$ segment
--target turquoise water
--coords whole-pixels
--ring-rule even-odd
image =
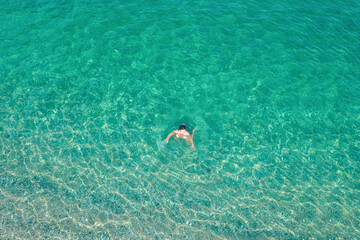
[[[0,227],[1,239],[292,239],[359,239],[360,225],[360,7],[359,1],[243,1],[24,1],[2,1],[0,11]],[[161,141],[182,123],[186,123],[190,131],[198,125],[194,138],[197,151],[193,151],[182,141],[177,142],[171,139],[165,147]]]

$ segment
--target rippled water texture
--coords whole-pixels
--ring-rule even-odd
[[[360,233],[360,108],[360,5],[358,1],[239,1],[76,1],[14,1],[1,2],[0,14],[0,239],[185,239],[359,239]],[[189,130],[200,127],[194,136],[196,153],[182,141],[171,140],[165,147],[161,141],[182,123],[186,123]]]

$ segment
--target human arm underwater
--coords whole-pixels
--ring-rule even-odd
[[[174,131],[170,133],[164,141],[165,141],[165,144],[167,144],[171,136],[174,136],[172,135],[176,134],[176,130],[174,130]]]
[[[197,129],[198,131],[198,127],[194,128],[196,129],[193,129],[191,136],[191,147],[192,147],[195,152],[196,150],[193,139],[194,134]]]
[[[198,127],[195,127],[195,129],[193,129],[191,136],[193,139],[193,136],[196,130],[198,130]]]

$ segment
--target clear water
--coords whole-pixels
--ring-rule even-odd
[[[360,37],[360,5],[358,1],[242,1],[137,1],[14,1],[1,1],[0,14],[0,229],[1,239],[120,239],[359,239],[360,227]],[[160,142],[183,122],[192,130],[196,126],[200,127],[194,137],[196,153],[183,142],[171,140],[166,147]]]

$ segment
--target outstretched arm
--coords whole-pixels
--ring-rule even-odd
[[[191,138],[190,142],[191,140],[191,146],[195,152],[196,150],[192,137]]]
[[[176,130],[175,130],[169,134],[165,140],[166,144],[167,144],[170,138],[170,137],[174,135]]]
[[[195,127],[195,129],[193,129],[191,136],[193,138],[195,131],[198,130],[198,127]]]
[[[193,129],[191,136],[191,145],[194,151],[196,150],[193,139],[194,134],[197,129],[198,131],[198,127],[194,128],[196,129]]]

